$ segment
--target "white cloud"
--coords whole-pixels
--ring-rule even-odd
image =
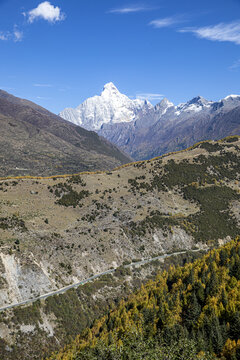
[[[225,41],[232,42],[238,45],[240,45],[240,21],[234,21],[236,22],[228,23],[222,23],[215,25],[197,28],[188,28],[180,30],[179,31],[183,33],[189,32],[195,34],[198,38],[203,38],[214,41],[225,42]]]
[[[173,25],[175,25],[183,21],[179,19],[181,18],[173,17],[166,17],[168,18],[157,19],[150,22],[149,25],[151,25],[156,28],[160,28],[169,27]]]
[[[160,94],[152,93],[140,93],[136,95],[136,98],[142,100],[150,100],[148,101],[160,100],[164,98],[164,95]]]
[[[25,12],[24,15],[28,17],[28,21],[31,23],[40,18],[52,23],[63,20],[65,17],[61,10],[58,6],[54,7],[49,1],[45,1],[41,3],[37,6],[37,7],[31,10],[26,14]]]
[[[151,10],[153,10],[144,6],[128,6],[130,7],[125,7],[113,9],[108,12],[111,13],[125,14],[138,12]]]
[[[54,7],[49,1],[45,1],[41,3],[35,8],[26,13],[22,14],[27,17],[29,22],[33,23],[36,19],[41,18],[47,21],[52,23],[63,20],[65,17],[61,10],[58,6]],[[16,42],[21,42],[23,39],[23,35],[24,37],[23,31],[19,30],[18,26],[16,25],[15,24],[12,31],[0,31],[0,41],[8,41],[10,40]]]

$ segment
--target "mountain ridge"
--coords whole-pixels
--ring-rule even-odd
[[[108,170],[97,170],[93,172],[88,171],[75,173],[63,174],[57,174],[49,176],[34,176],[28,175],[24,176],[20,176],[12,177],[14,176],[4,177],[0,177],[0,181],[5,180],[12,180],[17,179],[15,180],[32,179],[47,179],[62,179],[75,176],[86,175],[90,175],[105,174],[109,172]],[[150,159],[148,159],[148,162],[154,161],[172,155],[178,154],[192,150],[202,144],[207,144],[212,142],[213,141],[208,139],[196,143],[184,149],[163,154],[159,156],[154,157]],[[111,169],[111,171],[116,171],[121,169],[139,164],[140,164],[145,160],[139,160],[137,161],[132,161],[116,167],[116,168]],[[240,135],[231,135],[233,136],[228,136],[219,140],[220,143],[225,141],[230,142],[232,140],[240,138]]]
[[[209,139],[213,140],[217,140],[230,135],[240,134],[240,95],[229,95],[224,98],[216,102],[205,99],[201,96],[197,96],[185,103],[182,103],[176,106],[166,98],[153,107],[147,103],[137,110],[133,118],[120,118],[118,122],[106,121],[104,112],[98,114],[98,118],[99,122],[96,130],[99,134],[112,142],[129,154],[136,160],[148,159],[169,152],[183,149],[192,145],[196,142]],[[80,117],[82,126],[88,121],[84,116],[84,113],[78,113],[78,122]],[[66,116],[67,111],[59,114],[72,122],[72,120]],[[111,96],[108,97],[108,105],[111,109]],[[89,116],[93,115],[92,109],[88,107]],[[116,91],[116,86],[109,86],[110,93],[112,88]],[[86,127],[91,128],[91,124],[89,123]],[[87,106],[88,100],[83,103]],[[234,112],[238,107],[237,114]]]
[[[0,143],[1,147],[0,156],[0,176],[35,175],[53,175],[59,173],[63,173],[102,169],[110,169],[123,163],[131,161],[131,159],[108,141],[95,133],[72,124],[43,108],[27,100],[21,99],[0,90],[0,120],[1,126]]]

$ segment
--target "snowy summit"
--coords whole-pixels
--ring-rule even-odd
[[[127,122],[130,122],[134,120],[138,112],[147,106],[151,109],[152,105],[150,103],[139,99],[132,100],[125,95],[120,93],[114,84],[111,82],[106,84],[100,96],[95,96],[90,98],[85,101],[75,109],[69,108],[64,109],[60,114],[61,117],[77,125],[84,127],[85,129],[97,131],[101,128],[103,124]]]

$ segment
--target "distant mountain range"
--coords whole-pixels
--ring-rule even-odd
[[[0,90],[0,124],[1,128],[0,139],[0,176],[35,175],[43,176],[97,170],[110,169],[124,163],[131,161],[129,157],[123,153],[116,147],[93,132],[88,131],[65,120],[60,117],[55,115],[43,108],[29,101],[18,98]]]
[[[146,101],[138,100],[132,100],[120,93],[112,83],[105,85],[104,89],[101,95],[88,99],[82,104],[75,109],[65,109],[59,114],[63,118],[90,130],[95,130],[100,135],[104,137],[132,156],[135,160],[148,159],[172,151],[181,150],[201,140],[216,140],[224,137],[230,135],[240,134],[240,95],[231,95],[217,102],[209,101],[200,96],[194,98],[186,103],[183,103],[176,106],[166,98],[155,106]]]

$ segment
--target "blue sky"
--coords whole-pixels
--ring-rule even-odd
[[[0,0],[0,88],[20,97],[27,98],[57,113],[66,107],[74,107],[89,97],[100,93],[104,84],[111,81],[124,93],[132,97],[146,96],[155,104],[164,95],[176,104],[186,101],[200,94],[210,100],[217,100],[227,95],[240,93],[240,0],[149,0],[145,1],[93,0],[53,0],[47,1],[23,0]]]

